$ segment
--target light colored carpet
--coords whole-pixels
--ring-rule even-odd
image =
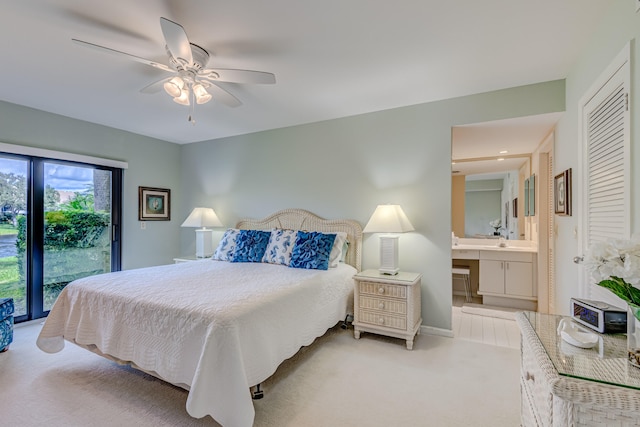
[[[275,375],[264,383],[265,398],[255,402],[257,427],[392,426],[516,426],[520,424],[519,379],[519,355],[517,350],[450,338],[422,335],[417,337],[413,351],[405,350],[404,341],[365,333],[360,340],[353,339],[352,331],[336,327],[281,365]],[[185,409],[187,392],[132,369],[118,365],[69,343],[63,351],[54,355],[41,352],[34,343],[41,326],[35,323],[15,328],[15,339],[8,352],[0,354],[0,417],[3,425],[36,426],[218,426],[211,418],[195,419],[188,416]]]

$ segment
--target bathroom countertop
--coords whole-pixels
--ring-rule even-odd
[[[458,245],[452,244],[452,251],[459,250],[474,250],[491,251],[514,252],[526,252],[537,253],[537,246],[528,241],[505,240],[504,243],[507,246],[499,246],[499,239],[480,239],[458,238]]]

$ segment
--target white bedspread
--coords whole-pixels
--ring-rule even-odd
[[[210,415],[223,426],[251,426],[254,418],[250,387],[263,381],[273,374],[280,363],[295,354],[301,346],[308,345],[345,317],[353,286],[352,276],[357,272],[353,267],[341,263],[339,268],[324,271],[296,269],[263,263],[232,263],[216,261],[200,261],[111,273],[80,279],[68,285],[61,293],[49,314],[37,341],[38,347],[46,352],[57,352],[63,349],[65,339],[115,360],[128,362],[169,382],[188,389],[187,412],[197,418]]]

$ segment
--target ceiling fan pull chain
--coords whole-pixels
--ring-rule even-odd
[[[192,85],[189,85],[189,94],[190,98],[189,111],[189,115],[188,120],[191,124],[195,126],[196,122],[194,118],[193,119],[195,104],[195,96]]]

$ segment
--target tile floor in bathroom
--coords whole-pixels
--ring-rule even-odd
[[[465,303],[465,296],[453,295],[452,320],[452,329],[455,337],[461,339],[499,346],[520,349],[520,331],[515,321],[507,318],[495,317],[468,313],[464,312],[462,308]],[[512,317],[506,311],[504,317]]]

